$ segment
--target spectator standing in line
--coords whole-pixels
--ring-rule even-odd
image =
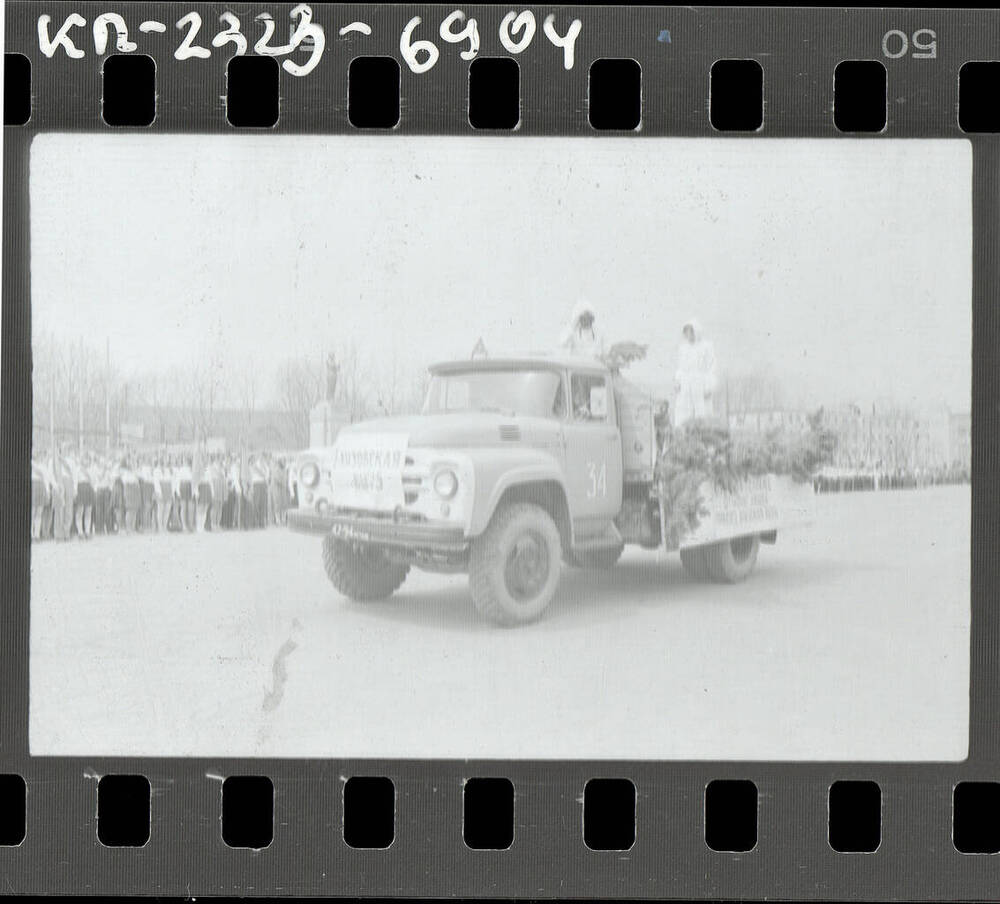
[[[123,492],[123,519],[122,524],[126,533],[134,533],[138,528],[141,506],[141,489],[138,475],[129,459],[125,458],[121,462],[121,477]]]
[[[43,463],[32,458],[31,467],[31,539],[36,540],[42,539],[42,529],[44,512],[50,503],[50,490]]]
[[[212,498],[210,512],[210,520],[211,530],[216,531],[221,530],[223,510],[228,496],[228,489],[225,476],[225,472],[218,456],[214,455],[209,463],[208,472]]]
[[[162,530],[161,524],[162,520],[163,498],[163,472],[162,463],[160,458],[155,458],[152,463],[151,471],[151,475],[153,487],[153,505],[152,526],[154,531],[159,532]]]
[[[82,459],[69,462],[74,482],[73,522],[77,537],[81,540],[90,539],[93,525],[94,493],[88,468],[89,464],[89,457],[85,452]]]
[[[121,474],[120,453],[116,453],[116,457],[109,465],[109,482],[111,489],[111,495],[109,515],[109,533],[117,533],[124,529],[124,485]]]
[[[244,500],[241,469],[239,458],[234,456],[230,462],[228,472],[229,495],[228,528],[233,529],[241,529],[244,516]]]
[[[287,469],[287,481],[288,503],[289,507],[298,508],[298,472],[293,462]]]
[[[155,489],[152,469],[147,460],[143,459],[136,469],[140,487],[140,512],[137,521],[141,532],[151,532],[154,528],[154,503]]]
[[[57,491],[61,496],[61,490],[54,466],[56,454],[54,450],[41,462],[45,476],[47,488],[48,504],[42,516],[42,538],[53,539],[55,535],[55,511]]]
[[[251,494],[254,516],[251,526],[255,529],[260,529],[266,527],[268,510],[267,493],[267,483],[263,464],[259,456],[254,456],[249,460],[251,487]]]
[[[262,454],[259,458],[259,466],[264,479],[264,507],[265,511],[264,522],[265,527],[269,526],[274,523],[274,510],[273,499],[271,491],[271,471],[272,467],[270,456],[266,454]]]
[[[53,448],[49,466],[49,471],[51,483],[52,537],[57,541],[62,541],[66,539],[65,509],[67,504],[66,493],[61,462],[61,458],[57,449]]]
[[[159,531],[168,532],[171,517],[174,507],[174,498],[173,475],[169,462],[169,458],[162,458],[157,469],[160,491],[157,503],[158,511]]]
[[[182,459],[177,471],[177,486],[178,504],[180,516],[180,529],[185,532],[193,532],[195,525],[195,506],[192,469],[192,460],[189,455]]]
[[[270,487],[271,508],[274,514],[274,523],[281,525],[286,523],[287,502],[285,496],[287,484],[287,476],[285,472],[283,459],[279,457],[274,462],[271,469]]]
[[[106,461],[96,455],[90,468],[91,480],[94,490],[94,532],[100,534],[106,534],[110,532],[108,528],[108,521],[110,505],[110,485],[108,479],[108,471]]]
[[[73,503],[76,498],[76,486],[64,450],[55,461],[56,480],[59,481],[61,505],[59,511],[59,520],[55,527],[57,540],[68,540],[73,530]]]
[[[192,471],[193,486],[195,493],[195,531],[204,532],[209,529],[208,519],[212,504],[212,490],[205,457],[200,447],[194,453]]]

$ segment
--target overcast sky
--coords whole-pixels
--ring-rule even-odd
[[[741,372],[766,366],[811,401],[891,397],[902,402],[942,402],[967,412],[971,393],[971,149],[966,141],[725,140],[721,139],[326,136],[46,135],[34,139],[30,165],[33,328],[69,337],[87,334],[127,373],[185,364],[205,349],[258,362],[263,375],[292,353],[314,354],[353,342],[370,361],[395,355],[403,368],[467,354],[481,335],[490,350],[541,350],[552,345],[577,299],[593,302],[606,337],[650,342],[650,361],[638,375],[657,380],[673,370],[681,325],[691,315],[702,320],[722,367]]]

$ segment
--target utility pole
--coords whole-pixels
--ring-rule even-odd
[[[104,386],[105,390],[105,452],[109,454],[111,445],[110,388],[110,339],[106,336],[106,361]]]
[[[84,414],[83,397],[83,392],[82,387],[78,387],[78,451],[82,453],[83,449]]]
[[[869,461],[873,474],[873,481],[875,489],[878,490],[877,482],[875,460],[875,447],[874,442],[875,420],[875,404],[873,401],[871,417],[869,425]]]

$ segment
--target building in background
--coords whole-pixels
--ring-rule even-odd
[[[971,416],[967,413],[953,413],[943,406],[906,407],[886,400],[880,400],[870,405],[848,404],[824,408],[824,424],[839,437],[833,468],[848,471],[913,472],[949,468],[969,469],[971,464]],[[775,429],[802,432],[808,430],[811,411],[779,409],[733,413],[729,414],[729,428],[735,431],[765,432]]]
[[[246,449],[263,450],[282,450],[295,448],[293,426],[286,411],[261,407],[250,413],[244,409],[222,408],[212,410],[209,424],[203,424],[192,410],[173,406],[134,405],[129,407],[127,414],[128,420],[121,423],[119,433],[123,444],[136,448],[176,448],[193,447],[199,440],[211,451],[237,450],[243,445]]]
[[[971,413],[958,413],[950,415],[950,457],[952,465],[971,472]]]

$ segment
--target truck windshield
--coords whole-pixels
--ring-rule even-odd
[[[521,415],[561,419],[565,413],[565,395],[560,374],[551,370],[540,369],[536,370],[480,370],[433,375],[422,411],[426,414],[456,412],[497,412],[508,416]]]

